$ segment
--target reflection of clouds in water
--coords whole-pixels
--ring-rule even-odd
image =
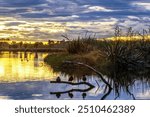
[[[104,93],[104,86],[103,88],[104,84],[103,82],[100,82],[99,78],[95,77],[97,76],[92,76],[91,79],[93,81],[89,81],[96,87],[94,88],[93,89],[89,91],[89,96],[97,96]],[[88,79],[89,79],[89,78],[88,77]],[[97,83],[96,84],[96,82],[97,82]],[[100,84],[97,84],[98,83]]]
[[[39,97],[43,96],[43,94],[32,94],[33,97]]]
[[[148,82],[144,81],[142,81],[142,84],[140,80],[137,80],[135,83],[135,85],[133,91],[135,95],[136,99],[150,99],[150,84]]]
[[[72,92],[73,96],[72,98],[68,97],[68,93],[64,94],[60,94],[62,95],[58,98],[55,96],[57,95],[50,95],[50,92],[60,91],[64,91],[69,90],[73,88],[82,89],[87,88],[87,86],[83,85],[72,87],[71,85],[61,84],[52,84],[48,82],[50,81],[30,81],[28,82],[8,83],[0,83],[0,99],[46,99],[63,99],[83,99],[83,92]],[[85,91],[86,95],[85,99],[90,99],[95,100],[99,99],[104,95],[103,91],[105,86],[100,84],[101,88],[100,86],[99,92],[98,90],[96,94],[95,92],[97,88],[96,84],[95,83],[95,78],[91,79],[88,81],[96,86],[93,90],[86,92]],[[149,90],[147,89],[143,92],[142,92],[142,88],[140,88],[141,90],[137,90],[137,92],[136,93],[136,88],[133,90],[136,95],[136,99],[150,99],[150,88]],[[133,99],[123,90],[121,90],[120,95],[117,99]],[[115,95],[113,91],[108,95],[109,96],[105,99],[114,99],[115,97]]]
[[[148,90],[147,90],[144,92],[140,92],[136,94],[136,98],[141,99],[150,99],[150,89]]]
[[[27,82],[11,83],[1,83],[0,86],[0,95],[3,97],[9,97],[6,99],[50,99],[49,91],[51,87],[52,88],[49,83],[50,82],[42,81],[30,81],[32,82]],[[54,100],[54,97],[53,98]]]
[[[108,91],[104,92],[104,91],[106,84],[103,83],[99,77],[92,75],[93,76],[89,76],[88,79],[90,79],[89,82],[93,84],[95,87],[94,89],[93,87],[93,89],[89,91],[89,96],[98,96],[103,95]],[[107,79],[106,75],[104,78]]]
[[[61,72],[57,73],[54,73],[52,68],[48,65],[44,64],[43,59],[46,55],[47,54],[38,53],[38,58],[36,53],[26,53],[27,55],[23,53],[7,53],[9,52],[1,54],[0,55],[0,99],[57,99],[56,95],[50,95],[49,92],[60,91],[64,91],[74,89],[83,89],[88,88],[88,86],[82,85],[74,86],[63,84],[57,85],[59,84],[55,85],[49,83],[49,80],[56,80],[57,76],[60,76],[61,80],[64,81],[68,81],[68,80],[70,76],[65,74],[61,74]],[[108,89],[105,92],[105,87],[106,85],[96,76],[92,75],[90,76],[86,75],[87,81],[95,86],[95,88],[87,92],[86,91],[86,95],[85,99],[99,99],[106,93]],[[150,99],[150,86],[147,81],[140,80],[136,80],[132,86],[128,86],[131,93],[133,92],[137,100],[138,99]],[[63,94],[58,98],[61,99],[83,99],[83,92],[72,92],[71,94],[65,93],[67,94]],[[116,99],[132,99],[131,95],[128,94],[125,89],[127,87],[123,86],[119,89],[119,97]],[[116,96],[115,88],[108,96],[106,99],[114,99]],[[83,82],[82,76],[78,78],[74,77],[76,78],[72,81],[74,83],[79,82]],[[28,58],[29,61],[24,60],[24,58]],[[108,80],[107,75],[103,77]],[[95,82],[98,81],[98,84]],[[20,60],[23,59],[22,61]],[[42,66],[40,65],[43,64]],[[8,82],[6,83],[3,82]]]
[[[101,94],[104,94],[104,88],[99,87],[95,87],[95,88],[89,91],[89,96],[97,96]]]

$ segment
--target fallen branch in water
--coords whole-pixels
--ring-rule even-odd
[[[103,74],[98,71],[92,67],[86,64],[79,62],[68,61],[64,61],[65,64],[75,64],[83,66],[88,68],[93,71],[97,74],[98,74],[99,77],[100,75],[101,80],[111,89],[112,89],[111,85],[103,78]]]
[[[61,82],[55,81],[50,81],[50,83],[60,83],[73,85],[78,85],[85,84],[92,88],[96,87],[91,84],[87,82],[83,82],[75,83],[64,81],[59,81]]]
[[[59,92],[50,92],[50,94],[62,94],[74,92],[87,92],[91,90],[92,89],[94,88],[90,87],[86,89],[73,89],[65,91]]]

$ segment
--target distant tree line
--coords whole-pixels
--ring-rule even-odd
[[[65,45],[65,41],[60,41],[56,43],[56,42],[52,40],[48,40],[48,43],[46,44],[42,43],[44,42],[40,42],[30,43],[31,42],[27,43],[22,41],[18,43],[15,41],[13,41],[10,43],[6,41],[5,43],[4,39],[2,42],[0,39],[0,49],[26,49],[31,48],[29,49],[34,48],[61,48],[59,47],[64,48],[66,44]]]

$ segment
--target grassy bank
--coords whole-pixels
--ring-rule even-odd
[[[98,51],[90,51],[92,52],[81,54],[77,54],[61,53],[49,54],[49,55],[45,57],[44,61],[51,66],[54,70],[54,71],[59,72],[61,71],[62,72],[69,74],[83,74],[81,75],[89,73],[89,74],[92,72],[88,70],[90,69],[88,69],[84,67],[84,68],[80,66],[76,65],[69,65],[64,64],[64,61],[76,61],[84,63],[93,67],[97,69],[101,70],[106,67],[106,64],[108,64],[103,57],[100,56]]]
[[[127,71],[144,70],[150,67],[150,40],[149,36],[145,35],[144,33],[139,35],[139,40],[135,39],[133,34],[129,34],[132,32],[131,29],[128,31],[127,35],[121,35],[119,26],[115,30],[115,34],[113,38],[114,39],[109,40],[109,39],[98,40],[94,37],[88,36],[90,37],[78,37],[78,39],[69,39],[68,37],[64,37],[68,40],[66,44],[66,51],[68,51],[64,54],[62,54],[50,55],[45,58],[45,62],[46,62],[52,66],[52,67],[57,66],[57,67],[61,66],[64,61],[70,61],[81,62],[90,66],[96,68],[101,71],[108,67],[111,69],[119,70],[123,70]],[[123,40],[122,36],[124,36]]]
[[[94,46],[94,48],[90,49],[86,49],[86,51],[84,51],[80,49],[78,49],[78,45],[79,46],[85,45],[82,39],[80,43],[78,39],[77,42],[75,40],[71,42],[69,42],[69,46],[68,51],[64,53],[60,53],[49,55],[45,58],[45,62],[52,66],[53,68],[57,68],[61,67],[64,61],[72,61],[81,62],[85,64],[89,65],[101,71],[108,67],[111,69],[133,70],[139,70],[143,68],[145,68],[145,66],[149,65],[149,60],[150,54],[149,56],[150,41],[144,42],[145,46],[144,47],[142,41],[123,41],[119,40],[113,41],[97,41],[97,45],[95,45],[95,46],[90,43],[91,46]],[[76,51],[71,51],[75,49],[76,47]],[[75,43],[77,43],[78,42],[77,46]],[[86,45],[87,45],[87,43],[85,44]],[[97,46],[100,45],[102,46]]]
[[[56,67],[60,67],[58,66],[62,65],[63,61],[69,60],[73,60],[73,56],[65,53],[58,53],[56,54],[49,54],[49,55],[45,57],[44,62],[45,62],[50,65],[56,68]]]
[[[96,66],[97,64],[97,62],[102,62],[102,58],[100,56],[98,51],[90,51],[92,52],[81,54],[77,54],[61,53],[49,54],[44,60],[45,62],[51,65],[59,65],[63,63],[65,61],[75,61],[82,62],[86,64],[88,64],[92,66]]]

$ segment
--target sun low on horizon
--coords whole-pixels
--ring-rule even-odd
[[[139,31],[143,29],[149,29],[150,13],[150,0],[141,0],[143,1],[135,0],[85,0],[44,0],[0,0],[0,39],[23,40],[31,40],[35,41],[39,40],[44,41],[52,39],[57,40],[61,40],[63,39],[62,35],[67,35],[71,38],[76,38],[76,37],[85,35],[88,31],[88,34],[96,34],[97,38],[110,37],[114,34],[114,27],[117,25],[123,29],[127,29],[129,27],[133,27],[134,30]]]

